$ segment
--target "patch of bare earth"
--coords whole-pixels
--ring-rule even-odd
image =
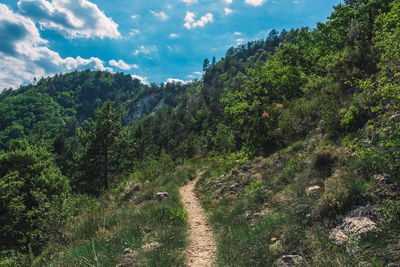
[[[204,172],[204,171],[198,173],[197,178],[180,188],[180,192],[183,204],[185,209],[188,214],[188,219],[190,227],[189,234],[189,243],[187,251],[187,265],[193,267],[199,267],[212,266],[215,260],[216,249],[213,232],[207,221],[205,213],[193,191],[194,186],[198,179]]]

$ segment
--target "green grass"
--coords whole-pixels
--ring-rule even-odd
[[[222,266],[273,266],[278,258],[284,255],[301,255],[310,266],[356,266],[361,263],[365,266],[384,266],[389,263],[398,262],[400,257],[399,224],[381,225],[378,233],[365,236],[356,244],[360,247],[359,254],[355,255],[344,246],[339,246],[329,238],[330,230],[340,223],[347,212],[361,203],[380,203],[375,194],[376,185],[369,177],[364,178],[351,157],[340,147],[322,138],[318,141],[312,139],[295,143],[291,146],[276,153],[267,158],[258,158],[245,164],[253,168],[249,171],[243,171],[239,163],[235,169],[244,175],[231,174],[231,169],[235,167],[225,160],[212,164],[196,185],[197,194],[207,212],[217,237],[218,254],[217,265]],[[322,191],[320,195],[313,197],[307,196],[306,189],[314,185],[321,185]],[[261,180],[258,174],[262,174]]]
[[[186,245],[187,225],[185,213],[180,200],[179,187],[189,180],[194,178],[201,165],[191,165],[181,167],[175,172],[158,177],[151,182],[145,182],[133,181],[140,183],[139,190],[133,194],[132,198],[124,201],[120,194],[124,187],[120,185],[119,190],[115,190],[90,203],[85,209],[77,214],[70,222],[65,230],[65,243],[52,243],[52,253],[47,256],[43,256],[35,262],[40,266],[115,266],[124,259],[124,250],[128,248],[135,253],[135,260],[131,264],[142,266],[185,266],[184,252]],[[168,192],[170,197],[163,201],[154,200],[154,194],[159,191]],[[160,246],[148,250],[141,248],[145,245],[156,241]]]

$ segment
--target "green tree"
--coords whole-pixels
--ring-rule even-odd
[[[117,140],[120,136],[122,128],[122,119],[121,121],[122,112],[120,108],[113,108],[110,101],[105,101],[103,104],[101,109],[95,111],[96,120],[89,118],[85,124],[78,131],[78,136],[84,148],[82,153],[79,157],[79,163],[81,171],[81,177],[79,178],[78,185],[83,185],[86,191],[98,194],[102,189],[108,189],[110,182],[110,177],[119,169],[118,156],[119,153],[116,149]]]
[[[30,249],[34,252],[38,252],[45,242],[51,238],[55,238],[59,233],[58,231],[62,225],[68,213],[67,205],[68,193],[70,189],[67,178],[63,176],[58,168],[54,164],[52,155],[45,148],[29,146],[25,141],[13,141],[10,151],[0,156],[0,249],[16,249],[20,251],[26,252]]]

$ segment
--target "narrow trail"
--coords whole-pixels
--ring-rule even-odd
[[[184,186],[180,188],[180,192],[185,210],[188,214],[188,220],[190,225],[189,236],[189,245],[187,251],[187,265],[193,267],[211,267],[215,260],[216,249],[213,232],[210,226],[208,225],[205,213],[193,191],[195,185],[198,179],[205,171],[200,171],[197,175],[196,179],[195,179]]]

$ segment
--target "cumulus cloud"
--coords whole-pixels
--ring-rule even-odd
[[[32,81],[34,77],[39,78],[48,75],[52,75],[56,73],[89,68],[105,71],[106,70],[111,71],[112,69],[104,66],[104,62],[97,58],[93,57],[86,59],[80,57],[72,58],[73,57],[62,58],[57,52],[53,51],[46,47],[47,41],[41,38],[38,30],[32,20],[12,11],[5,4],[0,4],[0,37],[1,41],[0,46],[0,88],[13,87],[14,88],[27,81]]]
[[[110,18],[105,15],[104,12],[99,9],[96,4],[86,0],[54,0],[51,2],[44,0],[19,0],[18,5],[21,12],[26,16],[39,23],[42,28],[54,30],[60,33],[66,38],[90,38],[97,37],[102,38],[106,37],[113,38],[119,38],[121,35],[118,30],[118,25]]]
[[[156,17],[160,18],[160,19],[165,21],[166,20],[169,18],[167,14],[162,11],[158,13],[152,10],[150,10],[150,13],[154,15]]]
[[[187,4],[191,4],[196,3],[199,1],[197,0],[183,0],[181,1]]]
[[[251,5],[255,7],[263,5],[266,1],[267,0],[245,0],[245,3],[249,5]]]
[[[239,36],[243,34],[240,32],[234,32],[234,35]]]
[[[226,16],[227,16],[233,12],[232,9],[226,8],[224,8],[224,12]]]
[[[130,17],[134,20],[139,18],[141,16],[139,15],[133,15]]]
[[[193,81],[185,81],[180,79],[174,78],[168,78],[166,82],[164,83],[176,83],[187,84]]]
[[[195,20],[196,15],[195,14],[195,13],[187,11],[186,15],[184,19],[185,22],[184,27],[187,27],[185,28],[190,29],[198,27],[203,27],[208,23],[213,22],[213,15],[210,13],[208,13],[200,18],[199,20]]]
[[[132,79],[136,79],[140,80],[140,82],[146,85],[149,85],[148,78],[146,77],[141,76],[134,74],[135,75],[131,75]]]
[[[149,46],[147,47],[142,45],[142,46],[139,47],[139,49],[136,49],[133,54],[135,55],[135,56],[140,54],[144,54],[148,55],[149,54],[153,54],[158,52],[158,48],[157,47],[153,45],[154,46]]]
[[[225,3],[229,5],[230,3],[231,5],[233,1],[231,0],[223,0]]]
[[[131,65],[126,63],[122,60],[117,61],[113,59],[109,61],[109,65],[116,67],[123,70],[130,70],[132,68],[136,68],[137,70],[138,66],[138,65],[135,64]]]
[[[179,35],[175,33],[172,33],[168,36],[172,39],[175,39],[181,37]]]

